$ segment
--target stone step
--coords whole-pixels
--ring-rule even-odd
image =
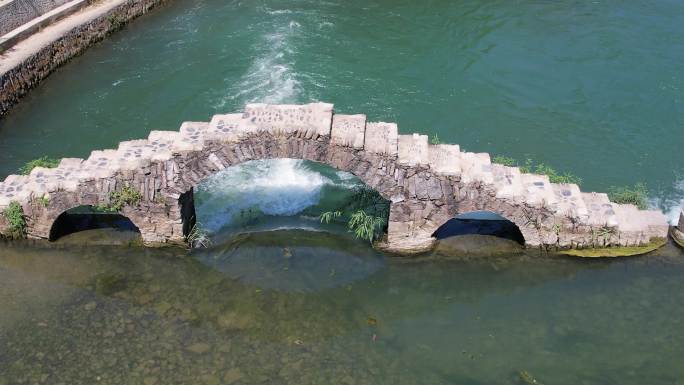
[[[244,120],[243,115],[244,114],[235,113],[231,114],[226,114],[214,115],[207,128],[204,132],[204,140],[217,140],[227,142],[235,142],[244,136],[257,130],[256,126],[250,124],[249,121]]]
[[[616,215],[618,222],[618,229],[621,231],[663,231],[665,228],[665,232],[669,226],[667,218],[661,211],[655,210],[639,210],[636,206],[629,204],[614,204]]]
[[[207,131],[209,130],[210,124],[209,122],[183,122],[179,131],[180,136],[172,145],[173,150],[178,151],[197,151],[202,149],[203,147]]]
[[[156,130],[149,133],[148,140],[152,155],[151,159],[154,161],[164,161],[170,159],[173,154],[173,144],[177,141],[181,140],[181,134],[177,131],[160,131]]]
[[[614,204],[608,198],[607,194],[594,192],[586,193],[582,192],[581,196],[584,201],[589,214],[589,216],[586,223],[593,227],[602,227],[600,226],[614,227],[618,226],[618,221],[615,212]]]
[[[117,150],[117,156],[121,169],[126,170],[134,170],[145,166],[149,164],[153,155],[153,147],[147,139],[139,139],[137,140],[133,140],[121,142]]]
[[[561,184],[551,183],[557,201],[556,206],[554,211],[558,214],[565,217],[576,218],[583,222],[587,220],[589,212],[583,199],[579,186],[576,184]]]
[[[363,114],[350,115],[340,114],[334,114],[332,119],[331,142],[333,145],[349,147],[356,149],[363,149],[364,143],[367,117]]]
[[[304,105],[275,105],[259,103],[248,104],[242,117],[250,125],[254,127],[259,131],[267,131],[274,135],[289,134],[296,132],[303,137],[310,138],[316,135],[323,136],[330,136],[331,132],[333,112],[333,105],[328,103],[323,103],[318,102]],[[242,127],[248,127],[244,123]]]
[[[15,201],[22,203],[26,201],[32,192],[28,188],[29,177],[24,175],[9,175],[0,186],[3,190],[0,190],[0,195],[3,199],[0,199],[0,205],[8,206],[10,202]]]
[[[447,175],[462,175],[460,149],[458,145],[438,144],[440,145],[428,145],[428,156],[431,169],[438,174]]]
[[[366,129],[364,141],[364,151],[372,153],[388,155],[393,156],[398,154],[398,127],[396,123],[376,122],[368,122],[366,125]]]
[[[88,159],[83,164],[80,179],[97,179],[110,177],[121,169],[120,162],[117,150],[108,149],[106,150],[100,150],[92,151]]]
[[[482,182],[490,184],[494,183],[494,177],[492,171],[492,166],[489,154],[487,153],[482,153],[460,152],[462,174],[461,175],[461,180],[465,183],[477,182]]]
[[[536,205],[545,204],[547,207],[552,208],[558,203],[552,186],[549,180],[548,176],[535,174],[521,174],[522,183],[524,188],[525,199],[524,201],[532,205]]]
[[[65,179],[63,171],[56,168],[51,168],[35,167],[31,172],[29,176],[29,184],[35,196],[41,196],[49,192],[54,191],[61,187],[62,183]]]
[[[666,217],[662,212],[655,210],[639,210],[636,206],[629,204],[613,204],[615,210],[620,238],[628,244],[647,244],[653,237],[665,237],[669,229],[669,224]]]
[[[496,188],[496,196],[499,198],[504,198],[518,200],[523,200],[524,198],[525,189],[523,185],[520,170],[516,167],[511,167],[498,164],[492,164],[493,182]]]
[[[70,191],[75,191],[80,182],[80,178],[84,175],[84,169],[83,167],[85,160],[78,158],[63,158],[60,162],[59,166],[55,169],[55,174],[63,176],[63,180],[61,181],[60,188]]]
[[[428,136],[415,133],[410,135],[398,135],[398,162],[401,164],[410,166],[423,165],[429,165],[428,144]]]

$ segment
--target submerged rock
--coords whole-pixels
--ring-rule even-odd
[[[223,377],[223,384],[225,385],[229,385],[234,383],[240,380],[243,376],[243,375],[240,370],[236,368],[232,368],[225,373]]]
[[[488,235],[471,234],[449,237],[439,241],[435,250],[435,254],[452,257],[461,256],[472,256],[479,257],[508,255],[522,253],[523,247],[518,243],[512,240]]]
[[[186,349],[191,352],[198,354],[202,354],[208,352],[210,349],[210,345],[205,343],[196,343],[187,347]]]

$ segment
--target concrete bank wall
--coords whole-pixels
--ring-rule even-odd
[[[57,68],[72,58],[82,53],[90,46],[102,40],[111,33],[119,29],[129,21],[145,13],[156,6],[169,0],[128,0],[104,14],[72,29],[56,40],[36,52],[8,71],[0,75],[0,119],[4,116],[19,100]]]
[[[5,0],[0,2],[0,35],[3,35],[24,24],[35,18],[40,16],[66,3],[71,0]]]

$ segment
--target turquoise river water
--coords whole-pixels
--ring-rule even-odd
[[[54,243],[19,241],[0,243],[0,384],[416,384],[509,385],[533,383],[578,385],[684,385],[684,253],[671,244],[644,257],[584,260],[542,255],[488,239],[461,237],[458,248],[446,241],[430,254],[412,258],[388,257],[334,225],[320,225],[316,215],[342,201],[359,182],[353,176],[314,163],[283,159],[231,167],[201,183],[197,195],[198,216],[213,241],[210,247],[190,251],[178,248],[146,249],[136,245],[137,234],[101,228],[68,235]],[[402,133],[423,132],[474,150],[538,160],[582,177],[584,190],[604,191],[611,186],[644,182],[649,188],[650,204],[674,217],[684,197],[684,38],[684,3],[676,0],[634,1],[311,1],[259,1],[177,0],[150,12],[56,71],[0,121],[0,177],[13,173],[28,160],[39,157],[87,157],[92,149],[115,147],[119,141],[145,137],[152,129],[177,129],[184,120],[210,120],[211,114],[238,111],[248,102],[301,103],[320,100],[334,103],[338,112],[367,114],[371,120],[397,121]]]

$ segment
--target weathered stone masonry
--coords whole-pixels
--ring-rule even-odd
[[[70,31],[62,37],[41,49],[36,53],[25,60],[19,65],[5,72],[0,74],[0,117],[6,114],[9,110],[15,104],[42,80],[63,64],[73,57],[81,54],[90,46],[102,40],[108,35],[132,19],[141,15],[167,0],[128,0],[105,14]]]
[[[3,35],[20,26],[66,3],[71,0],[6,0],[0,2],[0,35]]]
[[[522,173],[516,168],[491,163],[488,154],[461,152],[458,145],[429,145],[426,135],[399,135],[396,124],[366,122],[365,115],[335,115],[331,104],[315,103],[301,106],[252,104],[247,106],[244,113],[217,115],[208,123],[184,122],[179,131],[153,131],[148,139],[122,142],[117,150],[94,151],[88,159],[63,159],[57,169],[34,169],[29,176],[9,176],[0,186],[0,210],[14,200],[22,204],[28,221],[28,237],[49,239],[50,230],[57,217],[66,210],[81,205],[107,204],[113,191],[129,185],[141,192],[144,198],[137,205],[124,207],[122,211],[139,228],[146,243],[182,243],[194,220],[193,190],[203,179],[220,170],[249,160],[279,158],[305,159],[324,163],[357,176],[391,202],[386,248],[399,252],[410,252],[429,249],[435,241],[432,235],[437,228],[458,214],[478,210],[488,210],[506,217],[519,227],[528,247],[545,247],[574,248],[617,245],[640,245],[667,236],[668,226],[665,216],[658,211],[642,211],[633,206],[611,203],[605,194],[579,192],[577,185],[551,184],[546,176]],[[0,231],[7,231],[8,224],[0,221]],[[40,197],[49,198],[47,208]]]

